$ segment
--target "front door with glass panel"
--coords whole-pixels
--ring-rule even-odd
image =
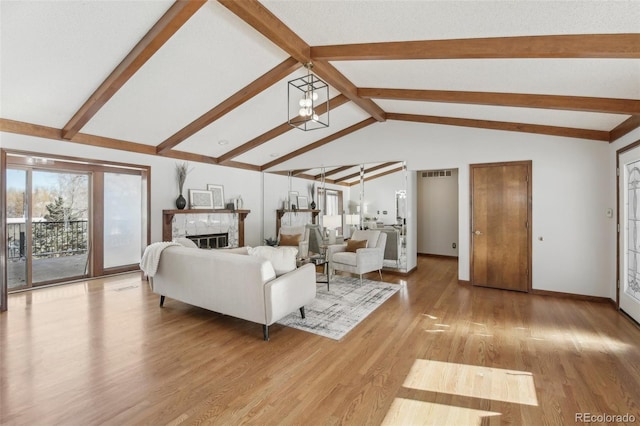
[[[619,294],[619,307],[636,321],[640,322],[640,147],[619,155],[620,181],[619,179],[620,245],[619,275],[620,279]]]

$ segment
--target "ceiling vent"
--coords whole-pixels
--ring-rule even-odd
[[[426,171],[422,172],[422,176],[423,178],[442,177],[448,177],[452,176],[452,171],[450,170],[434,170],[430,171]]]

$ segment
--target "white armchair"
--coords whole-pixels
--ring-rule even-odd
[[[304,224],[300,226],[281,226],[279,230],[278,239],[278,244],[281,245],[282,240],[282,235],[293,236],[300,235],[300,239],[298,245],[298,258],[304,258],[308,257],[309,247],[309,231]]]
[[[333,274],[336,270],[340,270],[361,275],[360,278],[362,284],[362,274],[373,271],[378,270],[382,280],[381,270],[383,266],[384,253],[387,237],[386,233],[375,230],[356,230],[351,237],[351,241],[358,241],[367,240],[367,244],[366,248],[358,248],[355,252],[347,251],[347,244],[337,245],[332,245],[327,248],[327,257],[329,261],[329,273]]]

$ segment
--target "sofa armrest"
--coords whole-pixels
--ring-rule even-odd
[[[374,247],[376,248],[362,248],[356,250],[356,255],[358,259],[358,263],[365,262],[369,264],[375,264],[375,262],[383,260],[383,250],[380,248]]]
[[[266,325],[271,325],[285,316],[307,304],[315,298],[316,294],[316,280],[315,265],[310,263],[296,269],[264,284],[266,315]]]

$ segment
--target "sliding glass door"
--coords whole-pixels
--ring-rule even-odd
[[[48,284],[129,271],[137,270],[144,248],[149,242],[149,167],[116,163],[106,163],[66,157],[36,156],[29,153],[0,151],[0,156],[5,159],[6,180],[2,182],[5,198],[1,208],[6,216],[5,251],[0,259],[7,265],[1,290],[16,291]]]
[[[7,174],[8,287],[11,290],[26,288],[88,276],[89,206],[89,174],[79,173],[48,171],[28,168],[24,169],[13,169],[9,168]]]

